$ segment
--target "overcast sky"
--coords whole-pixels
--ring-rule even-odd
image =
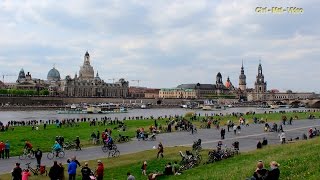
[[[82,64],[84,54],[88,50],[91,56],[91,61],[96,73],[97,69],[101,78],[108,82],[112,82],[112,78],[124,78],[130,81],[135,87],[138,83],[131,80],[141,80],[140,86],[169,88],[184,83],[215,83],[217,73],[221,71],[224,82],[229,75],[233,84],[238,86],[238,80],[242,59],[244,63],[248,87],[253,87],[260,58],[262,63],[264,75],[270,89],[319,92],[320,62],[320,0],[314,0],[203,0],[104,0],[70,0],[66,1],[48,0],[0,0],[0,74],[14,75],[5,77],[5,82],[16,80],[18,73],[21,68],[30,73],[36,78],[46,79],[48,71],[55,65],[63,78],[67,75],[74,75]],[[259,14],[255,12],[256,7],[299,7],[304,9],[304,14]]]

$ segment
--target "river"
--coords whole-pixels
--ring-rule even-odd
[[[113,120],[116,116],[120,120],[126,117],[134,117],[141,116],[148,117],[152,116],[156,118],[160,116],[171,115],[185,115],[186,112],[195,112],[198,114],[204,115],[206,113],[210,115],[214,113],[219,113],[225,114],[235,112],[245,113],[251,111],[255,111],[256,113],[260,113],[272,111],[276,112],[281,111],[305,111],[310,109],[302,108],[278,109],[273,109],[275,110],[269,109],[265,110],[261,109],[257,109],[253,107],[245,107],[241,108],[228,108],[224,110],[222,108],[221,110],[205,111],[199,109],[195,110],[179,108],[172,108],[162,109],[164,108],[156,109],[138,109],[128,110],[128,113],[114,114],[57,114],[56,111],[36,111],[38,110],[32,111],[0,111],[0,121],[5,124],[11,120],[50,120],[60,119],[79,118],[96,118],[100,119],[100,117],[111,117]]]

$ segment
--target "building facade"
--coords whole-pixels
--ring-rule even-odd
[[[159,91],[159,98],[170,99],[191,99],[198,98],[197,93],[195,89],[194,89],[176,88],[164,88]]]
[[[129,83],[122,78],[118,81],[114,83],[107,83],[99,77],[98,71],[94,78],[94,70],[90,63],[90,56],[88,52],[86,52],[84,57],[84,61],[82,66],[80,67],[79,78],[76,74],[73,79],[69,76],[65,76],[67,77],[61,82],[61,90],[64,96],[71,97],[105,97],[124,98],[128,97],[128,93]]]
[[[243,63],[242,61],[241,71],[239,77],[239,89],[242,91],[246,91],[246,75],[244,73],[244,68]]]

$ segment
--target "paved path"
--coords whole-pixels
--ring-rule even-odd
[[[220,142],[220,130],[212,129],[198,129],[198,133],[191,135],[191,132],[180,132],[168,133],[157,135],[157,141],[138,141],[135,139],[127,143],[117,144],[118,148],[122,154],[127,154],[152,149],[153,146],[157,146],[158,142],[161,141],[165,147],[172,146],[192,146],[193,142],[200,138],[202,141],[202,146],[205,148],[215,148],[219,140]],[[242,127],[241,133],[236,136],[230,128],[230,132],[226,132],[225,140],[222,142],[228,146],[230,146],[236,140],[240,142],[240,151],[247,151],[256,149],[257,140],[262,140],[263,136],[267,138],[269,144],[280,144],[280,140],[277,133],[271,132],[264,132],[263,130],[264,124],[250,124],[250,127]],[[301,120],[297,121],[293,121],[293,125],[285,125],[284,129],[287,139],[299,137],[301,138],[303,133],[307,133],[307,129],[316,127],[320,129],[320,120]],[[92,159],[106,158],[106,154],[103,153],[100,146],[98,147],[92,147],[86,148],[81,151],[66,151],[66,155],[65,158],[57,159],[58,162],[66,163],[67,159],[74,155],[77,156],[78,161],[94,160]],[[25,166],[24,164],[31,161],[35,166],[36,162],[35,160],[19,160],[18,157],[13,157],[9,159],[0,160],[0,174],[2,174],[10,172],[16,162],[20,162],[23,169]],[[47,160],[47,153],[43,153],[42,163],[49,167],[53,165],[53,160]]]

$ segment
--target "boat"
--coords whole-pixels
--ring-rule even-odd
[[[208,111],[212,110],[212,107],[207,105],[205,106],[204,107],[203,105],[202,110],[207,110]]]
[[[284,108],[288,109],[292,107],[291,105],[279,105],[279,108]]]
[[[270,109],[278,109],[279,107],[279,105],[272,105],[271,104]]]
[[[82,108],[77,107],[72,105],[70,108],[71,109],[57,110],[57,114],[107,114],[120,113],[124,113],[128,112],[126,108],[115,104],[101,104],[97,105],[92,105],[86,106]]]

